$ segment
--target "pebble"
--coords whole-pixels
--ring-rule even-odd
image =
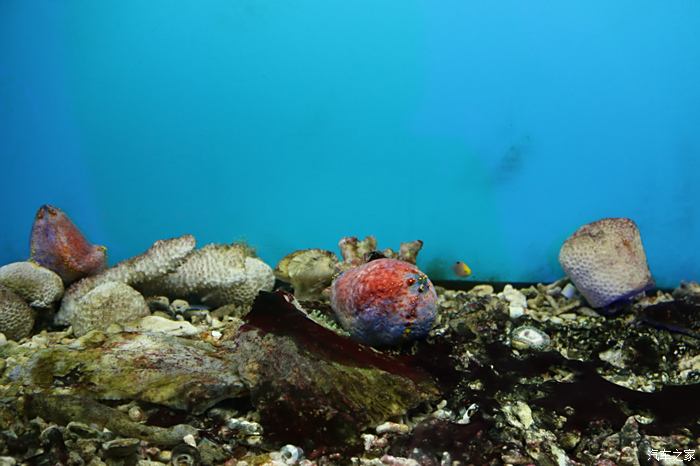
[[[185,312],[186,310],[190,308],[190,306],[188,302],[184,300],[180,299],[176,299],[171,302],[170,307],[170,308],[172,312],[177,314]]]
[[[289,444],[282,447],[279,452],[281,459],[285,464],[289,465],[293,465],[298,463],[302,459],[304,454],[302,449],[293,445]]]
[[[572,283],[568,283],[562,290],[561,292],[562,296],[563,296],[568,299],[572,299],[574,295],[575,295],[577,291],[575,287]]]
[[[405,424],[390,422],[386,422],[376,427],[376,433],[379,434],[388,433],[401,434],[405,434],[410,432],[410,427]]]
[[[522,350],[529,349],[539,351],[541,351],[549,347],[551,342],[550,337],[544,332],[534,327],[528,326],[521,326],[512,330],[511,335],[511,345],[513,348]]]

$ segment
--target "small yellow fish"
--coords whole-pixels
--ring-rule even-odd
[[[465,262],[461,261],[457,261],[453,266],[453,270],[455,274],[459,277],[467,277],[471,275],[472,271],[468,265]]]

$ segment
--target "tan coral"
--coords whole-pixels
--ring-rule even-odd
[[[26,261],[8,264],[0,268],[0,285],[7,287],[23,298],[26,303],[35,308],[49,308],[62,297],[64,290],[63,282],[60,276],[54,272],[35,263]]]
[[[19,340],[30,335],[32,329],[34,324],[34,312],[24,300],[17,294],[6,287],[0,286],[0,333],[4,334],[8,339],[15,340]]]
[[[123,282],[107,282],[99,285],[91,290],[78,300],[79,312],[75,313],[71,322],[75,336],[81,336],[91,330],[104,330],[112,324],[122,324],[135,321],[150,314],[149,308],[141,294]]]
[[[59,311],[55,320],[57,324],[69,324],[80,307],[80,298],[84,296],[99,285],[109,282],[119,282],[137,288],[147,282],[176,270],[183,262],[187,256],[195,248],[195,238],[191,235],[186,235],[176,238],[156,241],[147,251],[140,255],[121,262],[113,267],[97,275],[86,278],[72,285],[66,292]]]
[[[277,265],[274,272],[277,278],[292,285],[296,298],[304,300],[320,299],[324,290],[329,287],[337,271],[338,259],[332,252],[320,249],[306,249],[294,252],[284,257]]]
[[[653,282],[648,266],[639,231],[635,223],[628,218],[607,218],[583,226],[567,239],[560,250],[559,261],[564,271],[592,307],[602,307],[617,301],[634,295],[652,286]]]
[[[235,243],[230,245],[210,244],[191,253],[177,270],[149,282],[142,287],[144,294],[166,295],[172,298],[177,297],[195,298],[203,304],[215,307],[231,304],[250,306],[260,290],[271,290],[274,284],[274,276],[271,268],[257,257],[250,257],[251,249],[243,244]]]

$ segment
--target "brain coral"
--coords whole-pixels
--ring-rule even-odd
[[[10,289],[23,298],[26,303],[33,307],[42,308],[48,308],[62,297],[64,290],[63,282],[60,276],[50,270],[40,266],[32,262],[17,262],[0,267],[0,284]]]
[[[639,231],[635,223],[628,218],[606,218],[583,226],[567,239],[560,250],[559,261],[564,271],[591,306],[598,308],[632,296],[652,286],[653,282],[648,266]]]
[[[14,340],[18,340],[29,335],[34,324],[34,313],[27,303],[18,295],[6,287],[0,286],[0,333],[2,333],[9,339]]]
[[[113,323],[121,324],[134,321],[151,313],[142,295],[131,287],[121,282],[107,282],[99,285],[80,297],[78,305],[80,310],[74,314],[71,322],[75,336],[81,336],[93,329],[99,329],[103,330]]]

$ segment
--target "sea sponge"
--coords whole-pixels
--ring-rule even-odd
[[[91,330],[97,329],[103,330],[113,323],[121,324],[134,321],[151,314],[143,295],[124,283],[120,282],[107,282],[99,285],[78,299],[79,312],[74,314],[71,322],[75,336],[81,336]]]
[[[331,288],[331,305],[340,324],[355,339],[363,343],[374,345],[393,345],[404,341],[425,337],[432,326],[437,310],[437,294],[430,280],[414,265],[401,260],[383,258],[374,260],[345,272],[335,279]]]
[[[30,247],[32,260],[37,263],[57,273],[65,283],[69,284],[81,278],[98,273],[105,269],[107,264],[106,247],[90,244],[80,231],[63,211],[50,205],[43,205],[37,212],[32,229]]]
[[[3,333],[8,339],[17,340],[29,336],[33,327],[35,318],[34,312],[24,300],[17,294],[4,286],[0,286],[0,333]]]
[[[191,253],[177,270],[166,275],[161,276],[145,284],[141,289],[146,295],[163,295],[173,298],[188,298],[213,307],[234,304],[249,308],[260,290],[270,291],[274,284],[274,276],[271,268],[257,257],[251,257],[252,250],[244,244],[235,243],[230,245],[218,244],[210,244]]]
[[[275,268],[274,273],[277,278],[292,285],[296,298],[303,300],[321,299],[323,290],[329,287],[337,271],[338,259],[332,252],[320,249],[306,249],[293,252],[282,259]]]
[[[0,285],[12,290],[31,306],[37,308],[49,308],[63,296],[64,290],[63,281],[59,275],[50,270],[32,262],[16,262],[0,267]]]
[[[564,242],[559,254],[559,261],[564,271],[592,307],[599,308],[637,294],[654,285],[648,266],[639,231],[635,223],[628,218],[607,218],[582,226]]]
[[[176,238],[156,241],[145,253],[121,262],[113,267],[97,275],[85,278],[69,287],[65,294],[60,309],[55,318],[56,323],[62,325],[70,324],[75,314],[80,311],[80,298],[84,296],[99,285],[109,282],[120,282],[136,288],[145,283],[175,270],[195,247],[195,238],[189,234]]]

